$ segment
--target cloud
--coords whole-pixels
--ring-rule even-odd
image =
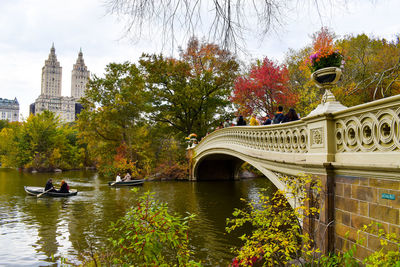
[[[105,7],[101,0],[73,0],[65,1],[43,0],[0,0],[0,8],[2,14],[0,20],[0,97],[10,99],[19,98],[21,114],[27,117],[30,104],[40,95],[41,70],[48,56],[52,42],[54,42],[57,56],[63,68],[63,76],[62,95],[70,95],[70,87],[72,66],[76,61],[80,47],[82,48],[85,62],[91,72],[99,76],[103,74],[106,65],[111,62],[137,61],[142,53],[161,53],[170,54],[177,51],[176,46],[174,50],[167,46],[163,47],[161,37],[163,29],[158,29],[149,36],[143,35],[141,40],[123,39],[124,24],[115,17],[107,15]],[[267,57],[282,62],[289,48],[300,49],[311,42],[310,35],[324,25],[329,26],[339,35],[366,33],[379,37],[393,39],[400,30],[397,13],[400,8],[400,1],[393,0],[369,1],[361,0],[341,1],[346,4],[335,6],[329,6],[333,2],[338,3],[338,1],[322,0],[320,8],[321,18],[313,5],[314,1],[293,1],[300,6],[294,6],[292,11],[286,14],[284,25],[268,35],[261,41],[253,35],[248,35],[246,45],[247,53],[238,55],[241,60],[247,62],[253,59]],[[199,38],[203,37],[205,31],[199,31]]]

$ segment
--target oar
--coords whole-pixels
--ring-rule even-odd
[[[38,198],[42,196],[44,194],[48,192],[54,188],[51,188],[47,190],[42,193],[38,194],[37,197]]]
[[[116,181],[112,183],[109,185],[112,186],[117,183]]]

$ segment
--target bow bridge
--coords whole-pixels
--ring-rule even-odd
[[[280,189],[285,189],[285,183],[280,179],[281,175],[297,176],[301,173],[310,174],[321,179],[323,192],[320,198],[320,214],[318,222],[322,226],[318,244],[325,252],[335,249],[342,250],[347,238],[347,246],[357,240],[357,230],[373,221],[380,222],[387,231],[400,233],[399,195],[400,189],[400,95],[398,95],[353,107],[346,108],[335,101],[324,102],[308,116],[298,121],[276,125],[260,126],[240,126],[221,129],[210,134],[188,152],[191,154],[191,172],[190,176],[192,180],[227,179],[239,179],[238,174],[240,167],[245,161],[258,169]],[[376,237],[369,234],[366,243],[357,250],[358,257],[363,258],[367,253],[379,249],[380,245]],[[346,232],[350,233],[346,239]]]

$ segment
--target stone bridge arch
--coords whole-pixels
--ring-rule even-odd
[[[254,160],[239,152],[232,150],[221,148],[220,149],[214,148],[197,156],[193,166],[193,180],[199,181],[206,180],[239,180],[239,170],[242,164],[246,162],[258,170],[268,179],[273,183],[278,190],[288,191],[285,183],[279,178],[283,175],[288,175],[293,176],[302,174],[297,170],[292,170],[288,173],[281,173],[272,170],[273,167]],[[294,207],[293,200],[289,199],[288,200],[291,206]]]

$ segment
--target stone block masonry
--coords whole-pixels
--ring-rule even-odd
[[[335,246],[336,250],[342,252],[347,250],[359,239],[364,238],[363,245],[357,245],[356,257],[361,259],[380,249],[381,245],[378,236],[357,231],[364,226],[374,222],[380,223],[386,233],[400,233],[400,213],[399,209],[400,205],[400,181],[393,179],[369,178],[345,176],[335,176],[335,208],[334,212],[335,222]]]

